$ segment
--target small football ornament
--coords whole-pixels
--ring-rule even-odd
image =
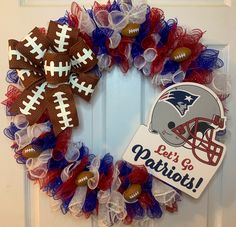
[[[139,197],[142,191],[141,185],[137,184],[132,184],[124,191],[123,195],[126,201],[130,203],[135,202]]]
[[[137,36],[139,33],[140,25],[135,23],[130,23],[121,31],[123,32],[121,32],[123,36],[130,37],[132,38]]]
[[[88,171],[84,171],[80,173],[76,179],[75,184],[76,182],[76,185],[81,187],[83,186],[87,186],[88,180],[93,177],[94,177],[94,174],[92,172]]]
[[[190,49],[186,47],[181,47],[176,49],[175,49],[172,53],[170,57],[171,60],[178,62],[182,62],[186,60],[190,57],[192,52],[191,49]]]
[[[42,150],[39,146],[31,144],[29,145],[28,145],[22,149],[22,155],[23,157],[28,159],[29,158],[36,158],[41,154]]]

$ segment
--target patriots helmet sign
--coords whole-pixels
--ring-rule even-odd
[[[221,158],[223,151],[223,144],[222,144],[216,140],[216,135],[217,131],[224,130],[225,126],[225,119],[222,105],[218,97],[206,87],[191,83],[182,83],[170,87],[161,95],[155,104],[152,113],[149,125],[149,131],[153,133],[158,133],[165,142],[174,147],[184,146],[192,151],[194,156],[197,160],[206,164],[214,166],[218,164]]]
[[[215,93],[205,86],[194,83],[185,82],[173,85],[163,90],[154,103],[150,116],[149,121],[147,125],[140,125],[136,133],[127,148],[123,156],[124,160],[134,165],[144,165],[150,174],[195,198],[199,198],[201,194],[218,169],[222,162],[226,152],[226,147],[219,139],[218,134],[222,134],[225,130],[226,120],[222,103]]]

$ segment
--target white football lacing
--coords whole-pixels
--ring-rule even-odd
[[[133,194],[131,194],[129,198],[132,199],[133,199],[139,195],[139,192],[138,191],[134,192]]]
[[[65,76],[68,76],[71,69],[71,65],[70,62],[65,62],[65,66],[64,67],[62,62],[59,62],[59,66],[55,66],[55,65],[54,61],[50,61],[49,66],[48,63],[47,59],[44,63],[44,67],[45,73],[49,72],[50,74],[50,76],[55,76],[55,72],[56,74],[57,72],[59,77]]]
[[[175,60],[181,60],[186,57],[186,54],[185,53],[181,53],[175,57]]]
[[[37,56],[34,58],[38,59],[42,59],[47,50],[45,49],[40,49],[44,46],[43,45],[42,43],[37,44],[36,41],[39,39],[36,36],[32,38],[32,36],[31,38],[32,32],[30,33],[23,39],[27,41],[27,43],[23,45],[26,47],[32,46],[32,50],[30,50],[30,53],[35,54],[36,52]]]
[[[31,64],[29,65],[34,65],[34,67],[37,67],[37,65],[35,65],[24,56],[17,50],[13,50],[12,51],[11,46],[9,46],[8,57],[9,55],[9,61],[11,61],[14,55],[15,57],[16,55],[16,60],[23,60],[25,62]]]
[[[62,32],[56,32],[56,36],[60,39],[54,39],[54,42],[59,45],[57,46],[54,45],[54,48],[59,52],[63,52],[67,51],[67,49],[63,47],[66,46],[70,45],[68,44],[70,43],[65,41],[65,40],[70,38],[69,34],[68,36],[67,33],[68,31],[72,31],[72,28],[71,28],[66,25],[61,25],[59,24],[57,25],[58,27],[61,31]]]
[[[71,85],[72,89],[77,88],[79,93],[81,93],[83,91],[85,92],[85,96],[87,96],[93,93],[94,91],[94,89],[92,87],[94,86],[91,84],[89,84],[86,88],[85,84],[87,83],[83,82],[85,81],[81,82],[81,84],[78,83],[79,79],[74,75],[73,74],[70,78],[69,82]]]
[[[131,34],[139,32],[139,28],[134,28],[136,29],[130,29],[128,30],[129,34]]]
[[[17,70],[17,73],[21,80],[24,81],[26,77],[30,77],[32,74],[36,76],[41,75],[39,72],[37,75],[37,73],[31,70],[23,69],[19,69],[21,70]]]
[[[47,84],[47,82],[45,82],[40,85],[41,86],[36,86],[34,91],[32,88],[32,90],[33,96],[29,95],[27,95],[28,102],[24,101],[22,103],[24,106],[24,108],[19,108],[20,112],[25,115],[32,115],[30,111],[32,110],[36,110],[36,107],[33,105],[40,105],[40,104],[39,100],[43,100],[45,96],[41,95],[45,92],[45,88]]]
[[[55,109],[61,111],[57,115],[58,118],[62,118],[62,120],[59,120],[59,123],[64,126],[61,126],[62,131],[68,127],[73,127],[74,125],[70,123],[72,120],[72,118],[67,117],[71,115],[71,113],[70,111],[66,111],[66,107],[67,109],[70,105],[65,103],[65,101],[68,101],[68,98],[66,97],[66,93],[62,92],[57,92],[52,96],[55,97],[54,103],[58,103],[58,104],[55,108]]]
[[[83,48],[83,53],[85,54],[81,55],[78,51],[77,55],[77,59],[76,56],[73,56],[72,59],[72,66],[76,67],[77,68],[81,67],[82,62],[85,66],[87,63],[87,61],[88,59],[93,60],[93,53],[91,49],[89,49]]]
[[[79,182],[77,183],[82,183],[87,181],[89,179],[87,178],[89,177],[85,176],[77,181]]]

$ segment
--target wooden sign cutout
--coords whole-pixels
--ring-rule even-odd
[[[137,165],[144,165],[150,174],[195,198],[199,198],[202,193],[222,162],[226,151],[226,146],[217,140],[217,132],[225,130],[226,117],[224,115],[223,105],[215,93],[205,86],[194,83],[180,83],[169,87],[162,92],[156,101],[152,109],[148,127],[141,125],[125,152],[123,159],[132,164]]]

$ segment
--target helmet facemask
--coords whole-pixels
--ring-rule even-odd
[[[216,166],[219,162],[223,153],[224,148],[222,144],[216,140],[216,132],[224,128],[224,119],[217,115],[214,115],[212,119],[204,118],[202,117],[194,118],[182,124],[181,124],[171,130],[178,136],[178,137],[185,141],[184,146],[188,145],[192,150],[194,156],[197,160],[201,162],[212,166]]]

